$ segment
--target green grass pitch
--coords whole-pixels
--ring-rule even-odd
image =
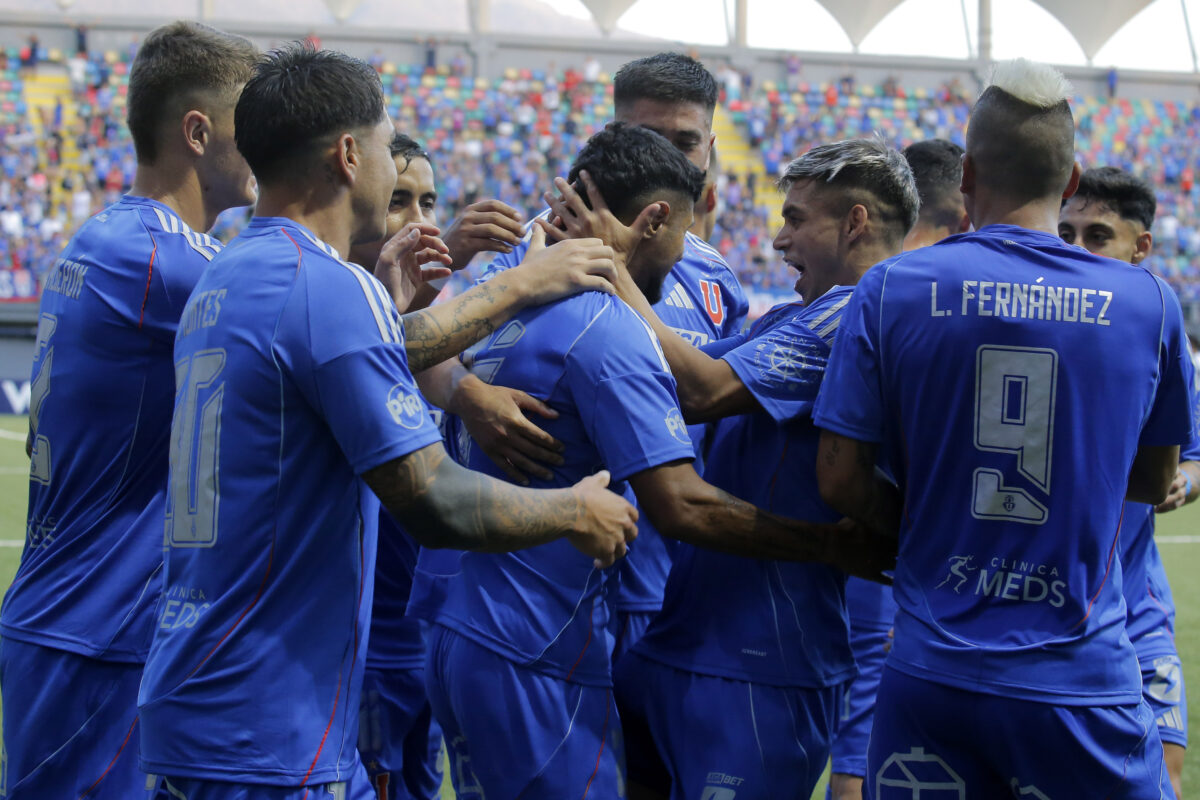
[[[1171,581],[1177,608],[1178,647],[1184,666],[1186,684],[1193,687],[1200,686],[1200,579],[1200,542],[1171,541],[1173,537],[1196,536],[1200,540],[1200,504],[1193,504],[1180,511],[1159,517],[1160,550]],[[15,573],[21,551],[19,543],[23,540],[28,481],[27,474],[28,462],[24,452],[23,438],[27,424],[25,416],[0,416],[0,587],[7,588]],[[1200,755],[1191,755],[1186,763],[1183,782],[1185,796],[1196,796],[1200,791]],[[1189,726],[1194,731],[1200,731],[1200,698],[1189,706]],[[442,795],[445,800],[454,800],[447,783]],[[812,797],[823,798],[825,789],[823,782]]]

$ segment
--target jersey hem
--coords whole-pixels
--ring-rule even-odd
[[[153,775],[184,778],[203,781],[240,782],[249,784],[298,788],[302,786],[314,787],[329,783],[350,781],[355,773],[355,763],[331,768],[315,769],[310,773],[303,769],[294,771],[269,769],[211,765],[198,767],[193,761],[186,766],[139,757],[138,762],[141,771]]]
[[[883,437],[879,431],[871,431],[844,423],[836,419],[830,418],[815,410],[813,417],[813,424],[817,427],[845,437],[871,443],[878,443],[882,441]]]
[[[0,636],[25,643],[56,650],[68,652],[105,662],[132,664],[145,664],[149,653],[149,647],[144,651],[133,651],[121,649],[96,647],[88,643],[68,637],[62,637],[51,634],[31,632],[8,624],[0,624]]]
[[[521,668],[530,670],[569,683],[585,686],[612,688],[611,665],[608,674],[601,677],[576,668],[569,679],[570,668],[545,661],[530,662],[529,657],[484,636],[464,623],[440,613],[433,622],[472,642]],[[593,641],[592,646],[603,646],[602,641]]]
[[[705,665],[682,659],[678,660],[665,655],[651,647],[643,647],[639,641],[632,649],[634,653],[647,659],[682,672],[740,681],[745,683],[760,684],[784,688],[825,689],[840,684],[857,675],[857,667],[853,664],[829,677],[817,680],[755,675],[743,671]]]
[[[892,655],[884,664],[910,677],[967,691],[1005,697],[1018,700],[1069,706],[1117,706],[1138,704],[1142,698],[1140,685],[1132,691],[1106,692],[1091,692],[1086,695],[1048,689],[1040,689],[997,681],[987,684],[981,682],[956,678],[952,669],[936,670],[906,662]]]

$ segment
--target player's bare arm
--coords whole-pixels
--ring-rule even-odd
[[[580,171],[580,177],[588,197],[587,203],[568,182],[560,178],[555,181],[558,196],[548,192],[545,196],[567,237],[596,236],[613,247],[618,271],[615,287],[618,295],[650,324],[659,340],[676,381],[679,400],[686,421],[690,423],[705,422],[736,414],[761,411],[761,406],[727,362],[713,358],[689,344],[661,321],[625,267],[641,239],[641,232],[654,213],[657,202],[646,207],[631,226],[624,226],[609,209],[599,189],[586,171]],[[553,226],[542,223],[547,231],[556,230]]]
[[[869,580],[882,581],[881,573],[894,567],[896,541],[872,534],[858,525],[813,523],[786,518],[764,511],[702,480],[689,462],[676,462],[640,472],[630,477],[629,482],[649,520],[660,533],[687,543],[743,557],[827,563]]]
[[[562,464],[562,444],[535,424],[529,417],[535,414],[547,419],[557,418],[558,412],[537,398],[521,390],[488,384],[464,368],[457,359],[450,359],[417,375],[417,381],[423,395],[435,405],[459,417],[474,441],[513,481],[527,486],[530,475],[546,480],[553,476],[545,466]]]
[[[1200,493],[1200,462],[1190,461],[1183,461],[1179,465],[1166,499],[1155,508],[1156,513],[1164,513],[1175,510],[1189,503],[1193,502]]]
[[[896,537],[901,517],[901,498],[896,488],[875,469],[877,445],[860,441],[828,431],[822,431],[818,448],[817,476],[821,498],[832,508],[881,535]]]
[[[424,310],[404,315],[405,346],[411,370],[419,372],[456,355],[489,334],[523,308],[546,303],[585,291],[612,292],[611,280],[615,274],[612,249],[595,239],[580,239],[557,246],[552,255],[548,255],[543,234],[536,228],[526,257],[519,266],[507,270],[449,302]]]
[[[1130,472],[1126,500],[1144,503],[1156,506],[1165,501],[1169,493],[1179,465],[1179,446],[1139,447]]]
[[[567,537],[575,547],[596,560],[598,566],[608,566],[625,553],[627,543],[636,537],[637,510],[620,496],[606,489],[610,477],[604,470],[564,489],[538,490],[520,488],[461,467],[450,459],[439,442],[365,472],[363,478],[387,508],[423,547],[505,552],[531,547]]]

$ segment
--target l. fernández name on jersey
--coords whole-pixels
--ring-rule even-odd
[[[995,224],[889,260],[867,272],[846,312],[814,416],[819,426],[861,441],[880,442],[892,453],[905,504],[895,588],[899,608],[892,665],[917,677],[976,690],[1036,700],[1076,704],[1137,703],[1142,683],[1126,632],[1121,576],[1115,559],[1127,471],[1138,448],[1186,443],[1191,433],[1191,373],[1178,302],[1168,287],[1148,272],[1065,244],[1051,234]]]

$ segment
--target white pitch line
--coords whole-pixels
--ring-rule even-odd
[[[23,443],[28,439],[26,434],[0,429],[0,439],[14,441],[19,441]]]
[[[24,544],[24,540],[0,540],[0,547],[22,547]]]
[[[1200,543],[1200,535],[1159,535],[1155,537],[1156,542],[1161,543],[1195,544]]]

